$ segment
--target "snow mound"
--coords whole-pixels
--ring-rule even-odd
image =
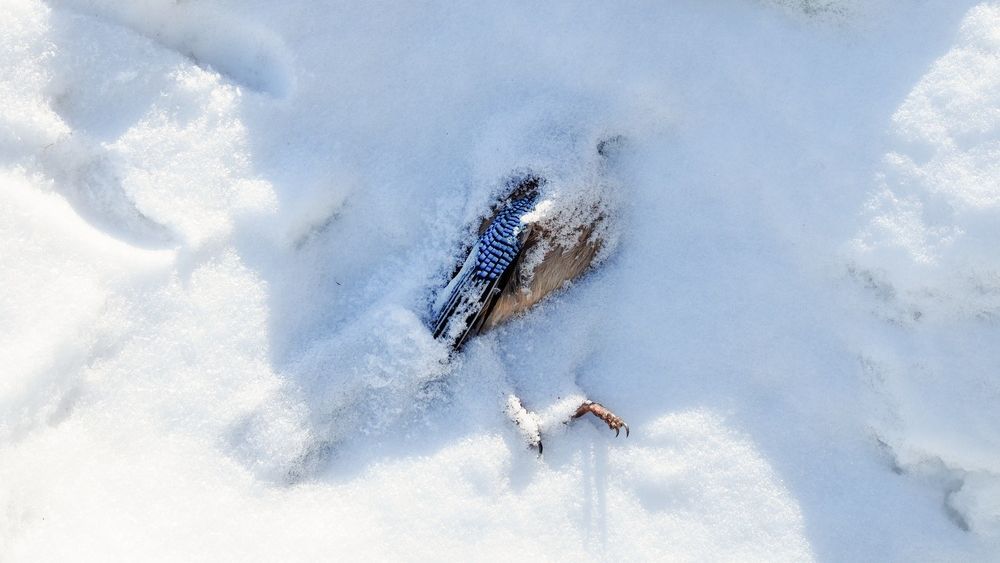
[[[879,428],[902,468],[932,475],[948,490],[947,505],[955,510],[961,525],[1000,538],[1000,412],[994,406],[1000,397],[1000,383],[992,366],[1000,365],[1000,354],[992,344],[1000,335],[1000,257],[995,242],[1000,239],[1000,26],[1000,6],[982,5],[970,11],[962,23],[954,46],[933,64],[892,117],[895,149],[887,154],[877,190],[867,208],[868,225],[855,241],[855,255],[866,284],[878,296],[877,314],[900,328],[890,335],[900,343],[887,354],[873,352],[868,358],[870,370],[892,402]]]

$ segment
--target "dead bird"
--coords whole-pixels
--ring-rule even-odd
[[[448,343],[457,352],[470,337],[483,333],[524,312],[553,292],[588,271],[604,247],[608,213],[600,201],[578,201],[573,205],[556,206],[543,194],[547,180],[536,174],[529,172],[515,175],[507,184],[506,194],[479,226],[477,239],[445,288],[439,293],[432,306],[429,323],[435,338]],[[514,394],[508,398],[508,413],[525,433],[530,444],[542,451],[541,437],[534,419]],[[587,399],[579,406],[570,419],[578,418],[590,413],[602,419],[618,436],[622,428],[629,436],[629,428],[625,421],[601,404]],[[598,143],[597,152],[603,160],[611,157],[621,145],[622,137],[613,137]]]

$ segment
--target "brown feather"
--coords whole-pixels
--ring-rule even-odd
[[[531,272],[524,271],[526,266],[523,260],[518,260],[510,279],[486,315],[479,332],[484,332],[525,311],[550,294],[587,271],[601,247],[601,241],[593,236],[599,217],[595,223],[581,227],[577,242],[571,247],[556,246],[548,250],[540,263],[535,266]],[[521,251],[522,258],[533,250],[545,239],[549,237],[549,230],[542,225],[535,225],[532,230]]]
[[[601,201],[592,203],[587,212],[580,212],[578,207],[569,207],[539,221],[528,223],[523,244],[512,265],[497,282],[497,293],[487,296],[478,313],[469,318],[467,328],[454,344],[456,348],[460,347],[467,336],[484,332],[526,311],[552,293],[588,271],[605,244],[602,235],[606,214]],[[498,203],[481,222],[479,232],[481,237],[508,201],[536,193],[542,182],[538,177],[528,176],[517,185],[503,203]],[[567,240],[575,241],[567,246]],[[536,259],[543,252],[541,260]]]

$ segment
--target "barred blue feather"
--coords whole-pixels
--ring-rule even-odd
[[[447,333],[457,349],[469,334],[479,330],[488,312],[509,280],[505,274],[513,270],[531,229],[521,218],[533,210],[539,198],[537,189],[543,180],[531,175],[516,180],[511,197],[503,203],[480,235],[460,270],[432,305],[431,324],[436,338]],[[449,330],[454,325],[458,331]]]
[[[475,278],[493,280],[501,276],[510,266],[520,249],[522,241],[519,236],[524,226],[522,216],[531,211],[537,200],[537,195],[533,194],[526,197],[510,201],[497,215],[479,239]]]

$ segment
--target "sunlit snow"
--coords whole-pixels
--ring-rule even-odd
[[[240,0],[0,0],[0,561],[490,560],[731,561],[996,561],[1000,553],[1000,5],[997,1],[699,0],[668,2],[325,2]],[[430,305],[509,176],[525,169],[544,175],[553,194],[613,191],[612,244],[599,267],[520,318],[471,342],[453,359],[425,325]],[[538,415],[545,456],[530,449],[503,410],[512,391]],[[593,418],[563,423],[586,396],[625,417],[632,435],[617,437]],[[614,162],[598,174],[596,143],[616,134],[625,139]]]

